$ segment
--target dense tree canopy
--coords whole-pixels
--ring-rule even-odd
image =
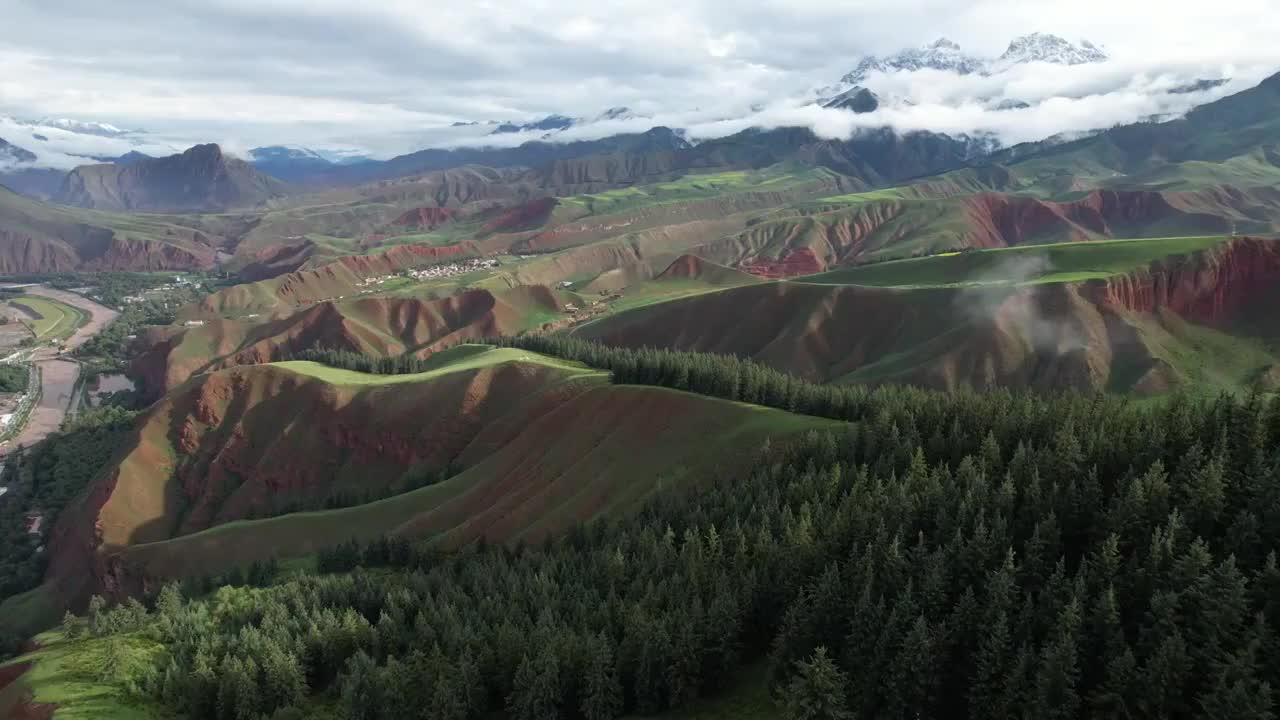
[[[20,453],[11,454],[6,460],[0,484],[10,488],[0,499],[0,599],[36,587],[43,574],[45,557],[39,549],[45,542],[44,538],[58,514],[105,466],[120,444],[135,414],[117,407],[108,406],[87,411],[65,422],[49,441]],[[38,533],[28,532],[33,512],[42,518]]]
[[[480,543],[457,549],[397,539],[362,547],[349,542],[321,554],[322,576],[296,576],[256,590],[225,588],[196,603],[168,598],[150,626],[169,650],[137,680],[148,692],[197,718],[256,718],[328,693],[355,718],[480,718],[499,711],[512,718],[601,718],[659,712],[717,690],[747,663],[766,662],[780,705],[791,718],[854,717],[899,718],[1273,717],[1280,672],[1280,564],[1280,402],[1256,396],[1203,402],[1179,398],[1148,408],[1105,397],[935,393],[897,388],[870,390],[812,386],[733,359],[652,351],[615,351],[581,343],[585,357],[546,339],[531,348],[611,368],[617,380],[656,380],[735,399],[749,398],[849,420],[846,431],[768,444],[751,474],[657,493],[638,515],[601,519],[537,548]]]

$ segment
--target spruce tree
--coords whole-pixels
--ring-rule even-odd
[[[845,675],[828,656],[826,647],[817,647],[810,659],[796,662],[795,674],[783,690],[782,700],[785,716],[788,720],[847,720],[853,717],[847,708],[846,691],[848,683]]]
[[[585,720],[611,720],[619,716],[622,710],[622,689],[614,663],[613,656],[608,639],[601,634],[591,640],[589,657],[587,658],[582,686],[581,711]]]

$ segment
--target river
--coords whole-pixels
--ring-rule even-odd
[[[23,429],[15,438],[0,446],[0,458],[19,447],[28,447],[41,441],[60,426],[70,410],[75,399],[75,387],[80,375],[80,367],[77,362],[63,357],[59,349],[45,345],[31,351],[30,359],[40,368],[42,376],[40,400]],[[40,285],[20,286],[0,284],[0,287],[22,287],[26,293],[50,298],[85,311],[90,315],[89,321],[70,336],[64,344],[69,351],[78,348],[119,316],[117,312],[77,294]]]

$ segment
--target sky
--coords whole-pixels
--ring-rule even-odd
[[[1072,0],[678,0],[480,0],[472,2],[309,0],[0,0],[0,117],[0,137],[37,153],[46,165],[74,165],[84,153],[108,155],[134,147],[155,155],[199,142],[218,142],[235,154],[259,145],[288,144],[384,158],[424,147],[523,142],[534,135],[491,136],[487,126],[453,127],[460,121],[526,121],[552,113],[591,118],[611,107],[628,106],[643,118],[585,125],[561,136],[567,140],[664,125],[686,128],[695,140],[754,126],[807,125],[826,136],[841,137],[869,125],[954,133],[983,132],[1013,143],[1183,112],[1190,106],[1248,86],[1280,69],[1278,0]],[[866,54],[886,54],[948,36],[974,55],[998,56],[1013,37],[1039,30],[1104,46],[1112,60],[1100,65],[1063,68],[1035,66],[989,78],[925,72],[877,78],[876,90],[901,101],[867,118],[812,106],[815,88],[831,86]],[[102,122],[138,132],[122,138],[46,136],[38,141],[24,122],[49,117]],[[1199,95],[1166,92],[1183,81],[1203,77],[1230,77],[1232,83]],[[1001,97],[1035,101],[1028,111],[994,113],[990,100]]]

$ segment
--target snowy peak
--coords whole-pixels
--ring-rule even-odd
[[[129,132],[108,123],[79,121],[67,118],[50,118],[46,117],[29,124],[36,126],[50,127],[74,133],[107,137],[117,137],[129,134]]]
[[[843,82],[853,84],[861,83],[873,72],[914,71],[929,69],[955,72],[959,74],[970,74],[981,71],[986,63],[978,58],[966,55],[958,44],[945,38],[940,38],[933,43],[919,48],[904,50],[894,55],[883,58],[868,56],[862,59],[854,70],[842,78]]]
[[[908,49],[887,57],[867,56],[860,60],[856,68],[841,79],[844,84],[860,85],[874,72],[917,71],[927,69],[954,72],[961,75],[978,74],[986,75],[1004,71],[1015,65],[1034,62],[1043,62],[1065,65],[1075,65],[1105,61],[1109,58],[1104,51],[1088,41],[1076,45],[1058,36],[1044,33],[1032,33],[1013,40],[1004,54],[996,60],[965,54],[958,44],[946,38],[941,38],[930,44],[914,49]]]
[[[1086,40],[1078,46],[1056,35],[1037,32],[1014,39],[998,61],[999,65],[1010,65],[1034,62],[1043,62],[1062,65],[1077,65],[1107,61],[1108,57],[1104,51]]]

